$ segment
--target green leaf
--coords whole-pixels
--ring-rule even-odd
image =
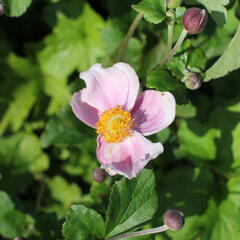
[[[76,117],[70,108],[71,107],[67,107],[67,108],[63,110],[56,116],[52,117],[49,121],[46,126],[46,128],[41,137],[41,142],[43,147],[45,148],[51,145],[60,146],[69,146],[78,145],[85,141],[86,141],[86,135],[88,135],[88,137],[93,137],[95,132],[94,131],[94,130],[90,128],[83,123],[78,119]]]
[[[4,2],[5,2],[8,9],[8,12],[9,16],[13,17],[17,17],[23,14],[27,9],[30,5],[32,1],[33,0],[4,0]]]
[[[200,160],[206,161],[207,160],[215,160],[217,152],[216,139],[220,137],[220,131],[217,129],[211,128],[213,129],[208,129],[207,127],[203,125],[199,122],[195,120],[188,120],[190,121],[185,121],[181,122],[178,133],[178,136],[180,144],[180,148],[179,150],[192,160],[195,160],[197,163]]]
[[[19,130],[22,125],[23,125],[25,120],[28,116],[40,93],[41,89],[41,75],[38,68],[28,59],[17,56],[13,54],[10,54],[7,59],[8,64],[10,68],[11,74],[6,74],[7,82],[12,85],[11,91],[12,89],[13,99],[9,103],[8,108],[4,114],[0,124],[0,135],[10,126],[11,130],[15,132]],[[14,82],[17,78],[18,82]],[[15,84],[18,87],[14,88]]]
[[[237,31],[231,42],[226,50],[222,56],[218,59],[216,63],[207,70],[205,79],[204,80],[205,82],[209,81],[213,79],[219,78],[224,76],[230,72],[239,68],[240,66],[240,47],[239,49],[240,41],[240,26],[239,26]]]
[[[145,169],[135,178],[130,181],[126,179],[116,182],[112,188],[110,195],[110,202],[109,207],[107,213],[107,223],[106,232],[108,238],[135,228],[144,223],[152,218],[155,211],[157,207],[157,198],[155,190],[155,180],[153,172]]]
[[[240,163],[239,145],[240,118],[240,114],[236,110],[238,109],[231,108],[237,105],[235,103],[234,105],[220,106],[215,108],[210,114],[208,123],[209,127],[218,128],[221,132],[220,138],[217,140],[218,150],[217,158],[218,164],[214,164],[214,168],[223,173],[239,173],[240,171],[239,167]]]
[[[31,182],[32,178],[31,174],[41,173],[47,169],[49,165],[49,160],[47,155],[42,151],[39,139],[36,135],[28,133],[19,133],[8,137],[0,137],[0,171],[2,176],[2,180],[0,182],[0,188],[6,189],[15,193],[24,191],[28,187]],[[16,189],[16,182],[18,183],[18,187]]]
[[[66,240],[93,240],[97,238],[103,238],[104,236],[104,222],[102,218],[98,213],[91,209],[89,209],[82,205],[73,205],[67,213],[66,216],[66,221],[63,226],[63,236],[64,236]]]
[[[166,0],[142,0],[141,2],[135,5],[132,5],[132,8],[137,11],[141,13],[144,13],[144,18],[148,21],[155,24],[161,23],[165,18],[166,17],[165,12],[166,14]]]
[[[104,25],[103,19],[87,4],[85,4],[82,14],[76,19],[71,19],[60,13],[58,15],[58,20],[57,24],[54,28],[52,34],[45,39],[45,47],[39,54],[38,58],[42,69],[45,74],[58,78],[63,79],[67,77],[75,70],[85,70],[98,61],[96,60],[103,55],[102,44],[100,33]]]
[[[154,88],[160,91],[168,91],[172,93],[175,97],[178,104],[184,104],[188,103],[188,101],[186,97],[186,90],[182,83],[172,76],[169,71],[163,68],[158,68],[150,73],[147,77],[147,81],[146,86],[149,88]]]
[[[62,13],[66,16],[73,19],[78,18],[81,13],[82,13],[84,4],[84,0],[64,0],[58,1],[54,0],[54,2],[52,1],[54,4],[49,4],[44,8],[43,17],[44,19],[51,28],[56,24],[57,20],[57,13],[61,12]]]
[[[221,203],[218,207],[218,213],[215,217],[215,223],[213,227],[212,225],[212,231],[210,240],[222,240],[226,239],[233,240],[237,239],[240,234],[240,224],[239,226],[240,218],[240,193],[239,195],[240,187],[240,178],[238,177],[239,178],[232,179],[228,182],[227,186],[228,194],[227,198],[221,202]]]
[[[218,0],[210,0],[212,1],[206,0],[197,0],[200,4],[204,5],[208,11],[211,15],[211,16],[219,26],[223,26],[226,23],[227,19],[227,11],[224,5],[226,5],[226,1]]]
[[[0,235],[7,238],[14,238],[17,236],[25,235],[28,231],[29,227],[34,223],[32,218],[30,216],[19,211],[14,208],[14,205],[9,196],[4,191],[0,191]]]
[[[67,209],[71,205],[74,203],[79,203],[80,201],[81,195],[81,191],[77,184],[73,183],[69,184],[63,177],[59,176],[55,176],[54,178],[50,179],[47,180],[47,184],[49,188],[53,199],[54,199],[62,203],[63,206]]]

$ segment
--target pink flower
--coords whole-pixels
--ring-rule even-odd
[[[85,81],[86,87],[73,95],[71,102],[72,109],[76,116],[87,125],[94,128],[99,135],[97,139],[98,146],[97,149],[97,157],[102,167],[111,175],[120,174],[130,179],[136,176],[150,160],[155,158],[164,151],[161,142],[153,143],[144,137],[155,133],[165,128],[171,124],[175,117],[175,100],[172,94],[168,92],[161,92],[153,90],[148,90],[139,94],[139,80],[133,68],[129,65],[125,63],[118,63],[108,68],[102,68],[101,64],[94,64],[88,71],[80,73],[80,77]]]

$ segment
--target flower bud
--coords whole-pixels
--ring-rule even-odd
[[[0,1],[0,16],[4,14],[5,10],[4,4]]]
[[[189,89],[191,90],[195,90],[200,88],[202,84],[202,78],[200,74],[196,73],[192,73],[190,72],[184,79],[185,86]]]
[[[104,181],[106,177],[106,175],[105,170],[102,169],[98,167],[96,168],[95,168],[92,174],[92,176],[95,181],[100,183]]]
[[[23,237],[22,237],[18,236],[20,237],[15,237],[14,240],[27,240]]]
[[[180,7],[180,6],[182,2],[182,0],[167,0],[167,7],[170,9],[172,9]]]
[[[171,230],[175,231],[181,229],[184,225],[184,214],[181,212],[177,210],[168,210],[164,213],[163,217],[163,221],[166,226]]]
[[[188,33],[189,34],[196,34],[202,31],[204,28],[207,22],[208,17],[207,13],[205,9],[195,8],[189,8],[184,14],[182,18],[182,22],[185,29]]]

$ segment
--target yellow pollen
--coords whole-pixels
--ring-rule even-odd
[[[132,129],[134,126],[134,121],[132,118],[130,113],[126,111],[122,110],[120,106],[117,106],[117,107],[106,110],[100,115],[100,119],[99,120],[96,124],[97,129],[96,131],[98,134],[103,136],[105,142],[110,143],[120,143],[126,139],[127,137],[131,137],[132,135]]]

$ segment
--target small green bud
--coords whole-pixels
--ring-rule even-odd
[[[105,180],[106,176],[105,170],[98,167],[96,168],[95,168],[92,174],[93,179],[97,182],[101,183],[102,182]]]
[[[207,22],[208,17],[207,13],[205,9],[195,8],[190,8],[188,9],[187,9],[182,18],[182,22],[185,29],[188,33],[189,34],[196,34],[202,31],[204,28]]]
[[[170,9],[174,9],[180,7],[182,3],[182,0],[167,0],[167,7]]]
[[[163,221],[166,226],[171,230],[176,231],[180,229],[184,226],[184,214],[181,212],[177,210],[168,210],[164,213],[163,217]]]

